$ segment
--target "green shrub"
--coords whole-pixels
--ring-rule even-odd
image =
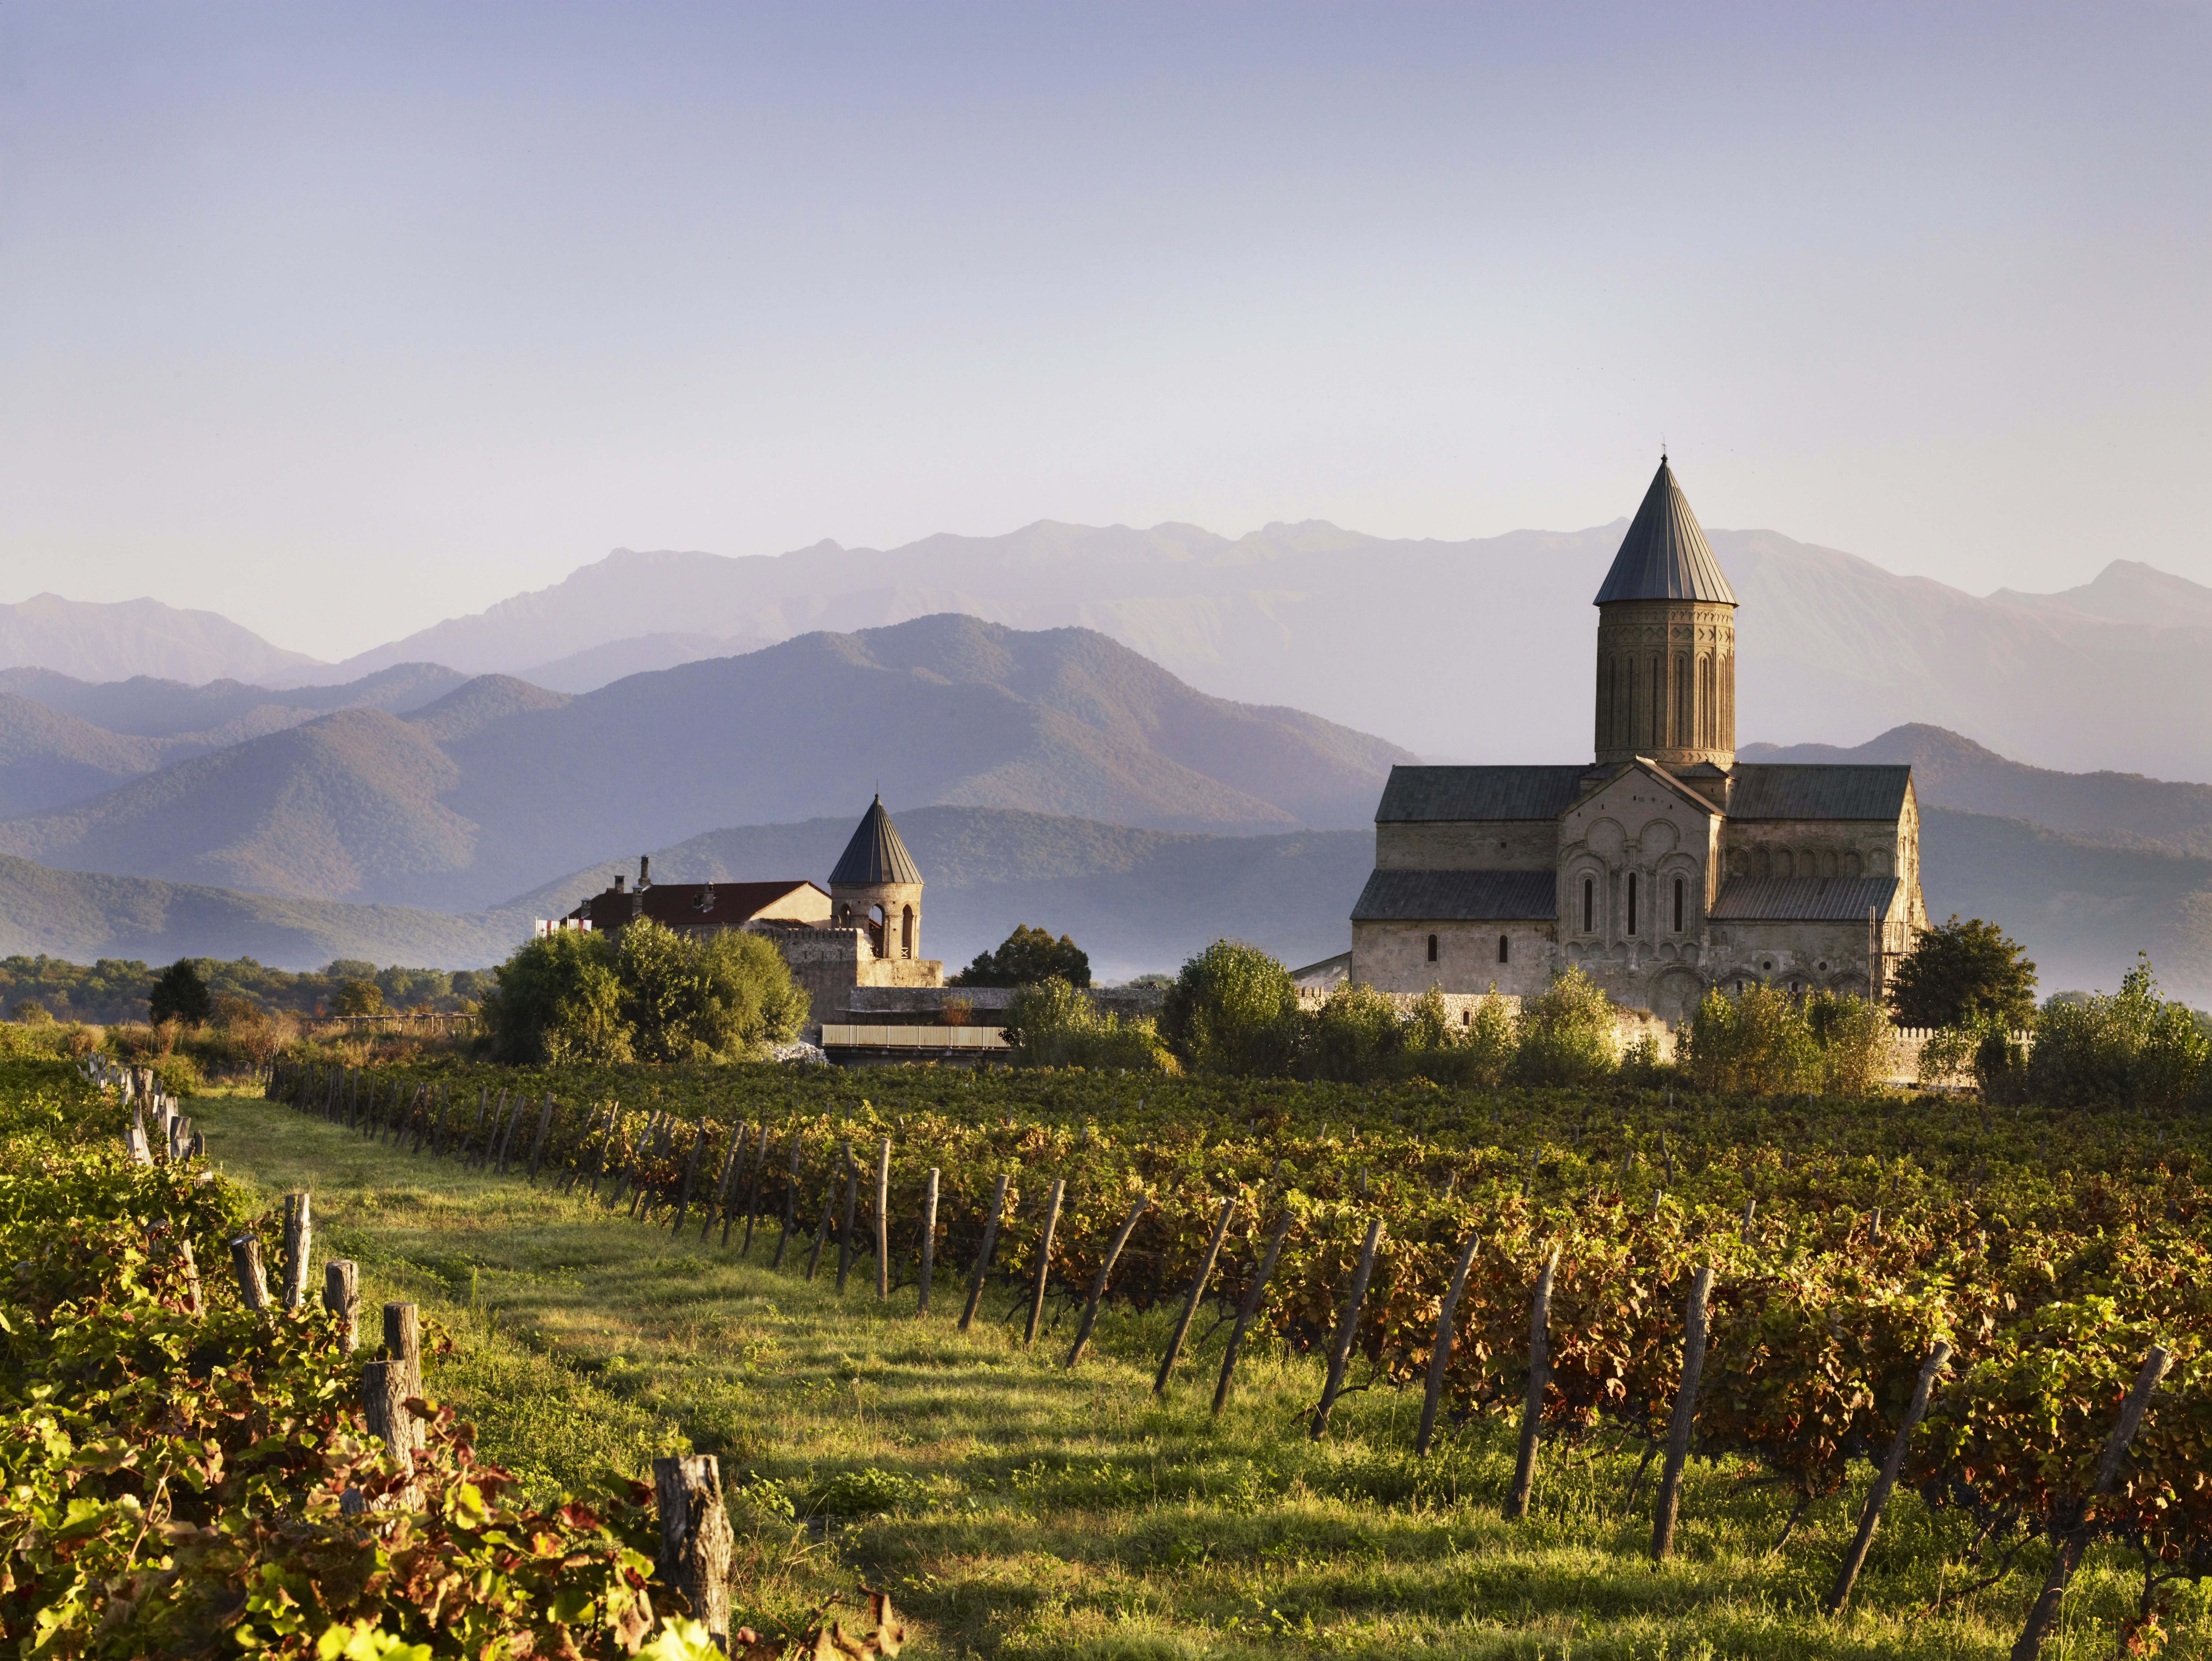
[[[1017,1067],[1075,1067],[1173,1073],[1178,1070],[1176,1061],[1160,1041],[1152,1021],[1139,1019],[1124,1024],[1112,1013],[1101,1013],[1085,994],[1063,979],[1054,977],[1020,989],[1008,1006],[1004,1031]]]
[[[1218,940],[1185,963],[1164,1000],[1158,1029],[1182,1066],[1200,1074],[1288,1077],[1297,1062],[1303,1026],[1296,985],[1284,965],[1259,949],[1239,942]]]
[[[1886,1007],[1852,995],[1835,995],[1823,992],[1809,999],[1804,1012],[1808,1026],[1819,1051],[1819,1087],[1826,1095],[1860,1096],[1875,1092],[1886,1080],[1895,1062],[1895,1033]]]
[[[1945,924],[1921,934],[1890,980],[1890,1001],[1898,1019],[1907,1026],[1935,1029],[1975,1026],[1990,1019],[2009,1028],[2025,1027],[2033,1018],[2036,965],[2025,958],[2023,948],[2005,935],[1998,926],[1976,918],[1962,922],[1955,914]]]
[[[334,1013],[342,1016],[374,1016],[385,1012],[383,991],[372,978],[354,977],[344,980],[337,988],[334,1001]]]
[[[1678,1056],[1685,1073],[1698,1088],[1753,1094],[1766,1094],[1810,1089],[1821,1080],[1821,1052],[1807,1015],[1783,991],[1755,984],[1736,997],[1711,989],[1698,1005],[1678,1044]]]
[[[2079,1106],[2110,1103],[2165,1109],[2179,1108],[2197,1096],[2212,1048],[2187,1006],[2160,1000],[2148,958],[2143,954],[2116,994],[2095,994],[2082,1001],[2051,999],[2036,1022],[2034,1044],[2026,1063],[2025,1089],[2030,1099],[2051,1106]]]
[[[1304,1050],[1310,1076],[1327,1081],[1360,1084],[1391,1078],[1406,1040],[1399,1013],[1389,996],[1362,983],[1347,983],[1334,989],[1312,1017]]]
[[[1522,1083],[1535,1086],[1575,1086],[1594,1082],[1613,1072],[1617,1065],[1618,1024],[1607,996],[1578,964],[1558,972],[1545,993],[1524,1001],[1516,1031],[1515,1071]]]
[[[509,1063],[616,1063],[632,1059],[631,1033],[622,1007],[622,991],[612,937],[595,931],[561,930],[526,943],[495,970],[497,987],[483,1001],[480,1016],[492,1058]]]

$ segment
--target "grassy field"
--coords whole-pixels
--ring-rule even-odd
[[[544,1488],[578,1484],[607,1465],[636,1475],[653,1454],[685,1445],[718,1454],[737,1496],[738,1619],[774,1628],[866,1585],[888,1587],[921,1626],[913,1655],[1126,1657],[1299,1653],[1490,1657],[1984,1657],[2007,1653],[2048,1555],[2032,1547],[2008,1579],[1968,1595],[1967,1522],[1902,1495],[1891,1505],[1850,1615],[1834,1622],[1818,1613],[1864,1485],[1814,1506],[1782,1547],[1788,1505],[1735,1461],[1692,1466],[1674,1562],[1649,1563],[1650,1484],[1627,1506],[1640,1449],[1547,1454],[1531,1519],[1509,1525],[1498,1515],[1515,1451],[1505,1429],[1468,1426],[1425,1463],[1410,1452],[1419,1400],[1385,1390],[1347,1395],[1321,1444],[1305,1433],[1320,1368],[1307,1357],[1250,1354],[1221,1421],[1206,1414],[1224,1335],[1197,1346],[1164,1402],[1150,1393],[1166,1317],[1109,1313],[1090,1355],[1066,1372],[1068,1318],[1024,1353],[1011,1288],[993,1287],[973,1332],[956,1332],[961,1265],[942,1266],[930,1317],[917,1320],[911,1284],[878,1304],[872,1260],[861,1259],[842,1297],[834,1287],[834,1250],[813,1283],[803,1278],[805,1240],[772,1273],[773,1228],[746,1260],[555,1194],[368,1145],[320,1121],[240,1097],[192,1103],[222,1171],[271,1196],[305,1185],[315,1193],[317,1254],[358,1260],[365,1302],[412,1299],[453,1341],[429,1370],[428,1389],[478,1424],[485,1452]],[[2055,1658],[2107,1657],[2136,1592],[2130,1566],[2099,1554],[2075,1582]],[[2170,1656],[2212,1656],[2206,1598],[2188,1591],[2168,1620]]]

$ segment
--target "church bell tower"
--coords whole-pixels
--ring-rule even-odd
[[[1640,755],[1670,769],[1733,767],[1735,749],[1734,612],[1738,603],[1662,453],[1661,464],[1594,603],[1599,610],[1594,751],[1597,763],[1625,762]]]

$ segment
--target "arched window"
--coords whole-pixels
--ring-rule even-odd
[[[1635,936],[1638,929],[1638,874],[1632,872],[1627,877],[1626,934]]]
[[[1498,962],[1503,964],[1509,963],[1509,936],[1502,934],[1498,937]]]
[[[888,958],[889,952],[887,919],[884,910],[880,904],[870,908],[867,916],[867,924],[870,934],[873,956],[878,958]]]
[[[1427,936],[1427,960],[1431,963],[1438,961],[1438,938],[1437,934],[1431,934]]]
[[[1594,879],[1586,876],[1583,885],[1583,906],[1582,929],[1585,934],[1594,931]]]
[[[915,956],[915,914],[910,904],[902,910],[902,956],[910,959]]]
[[[1679,877],[1674,879],[1673,891],[1674,915],[1674,930],[1678,933],[1682,932],[1685,926],[1685,910],[1686,886],[1683,879]]]
[[[1654,747],[1662,747],[1665,743],[1666,686],[1666,666],[1663,657],[1655,656],[1651,662],[1651,688],[1650,742]]]

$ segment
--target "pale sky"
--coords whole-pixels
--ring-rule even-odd
[[[1197,523],[1231,536],[1276,520],[1326,519],[1377,534],[1449,538],[1601,524],[1633,510],[1664,435],[1708,526],[1767,527],[1971,589],[2067,587],[2128,557],[2212,585],[2212,7],[2185,5],[1050,6],[26,4],[0,0],[0,597],[154,598],[221,611],[286,646],[333,658],[550,581],[619,545],[770,554],[819,540],[887,546],[941,530],[994,534],[1036,520]]]

